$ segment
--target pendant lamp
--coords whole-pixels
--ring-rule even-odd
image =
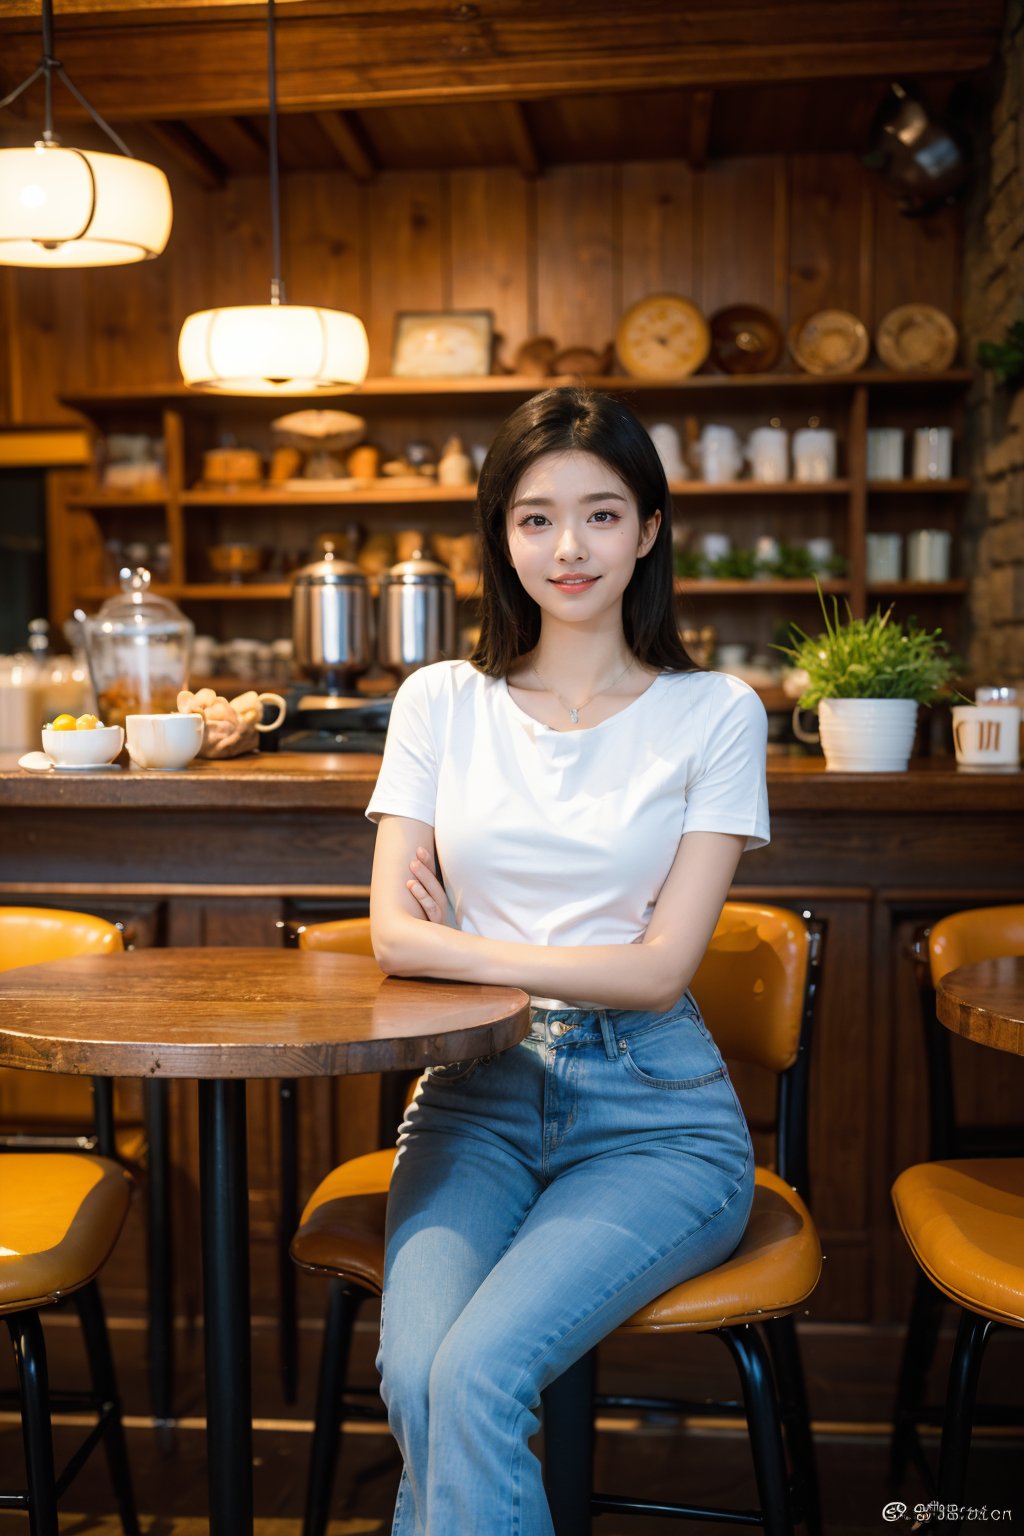
[[[281,273],[280,201],[277,122],[275,22],[274,0],[268,0],[269,160],[273,273],[271,279],[269,304],[226,307],[198,312],[186,318],[179,337],[178,360],[185,383],[193,388],[229,393],[281,396],[352,390],[365,380],[369,358],[366,330],[358,317],[342,311],[287,303]]]
[[[36,69],[0,103],[0,109],[9,106],[42,75],[45,89],[44,129],[35,146],[0,149],[0,265],[62,268],[119,265],[154,258],[164,250],[172,224],[172,203],[167,177],[157,166],[135,159],[126,145],[73,84],[54,54],[52,0],[42,0],[42,58]],[[120,151],[118,155],[64,147],[53,130],[53,79],[58,78]]]

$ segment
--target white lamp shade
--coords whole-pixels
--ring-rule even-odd
[[[310,306],[284,304],[230,307],[199,312],[187,318],[180,333],[178,355],[182,376],[188,386],[243,394],[296,395],[353,388],[365,380],[369,359],[368,341],[363,323],[353,314]]]
[[[35,147],[0,149],[0,265],[61,268],[126,264],[158,256],[167,244],[172,222],[172,201],[166,176],[157,166],[122,155],[95,152],[39,143]]]

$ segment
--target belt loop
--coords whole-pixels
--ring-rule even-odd
[[[611,1061],[617,1059],[619,1053],[614,1028],[609,1019],[607,1010],[597,1010],[597,1014],[600,1024],[601,1032],[607,1059]]]

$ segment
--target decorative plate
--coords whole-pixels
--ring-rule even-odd
[[[790,336],[790,350],[798,365],[806,371],[816,374],[851,373],[861,367],[868,355],[870,340],[865,326],[854,314],[838,309],[818,311],[793,329]]]
[[[720,309],[710,318],[711,352],[712,360],[726,373],[743,374],[769,371],[779,361],[784,347],[783,331],[776,317],[767,310],[755,305],[737,304]]]
[[[888,367],[900,371],[943,371],[951,365],[956,355],[958,343],[958,332],[950,318],[937,308],[926,304],[913,303],[900,306],[889,312],[880,323],[875,338],[878,355]]]
[[[699,368],[707,356],[710,345],[710,334],[704,317],[692,301],[676,294],[660,293],[639,300],[624,312],[616,331],[616,351],[625,370],[634,377],[667,381],[687,377]]]

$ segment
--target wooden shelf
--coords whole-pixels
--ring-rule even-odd
[[[743,480],[720,483],[709,483],[695,480],[670,483],[670,489],[673,496],[704,496],[713,497],[724,496],[747,497],[772,496],[843,495],[850,493],[850,481],[845,480],[811,483],[794,481],[778,482],[766,482]]]
[[[290,600],[292,593],[291,581],[265,581],[257,582],[184,583],[179,585],[161,584],[150,589],[158,595],[181,601]],[[83,587],[78,595],[85,601],[98,602],[119,594],[119,587]],[[461,600],[479,596],[480,584],[478,579],[468,580],[459,577],[455,582],[456,596]],[[376,580],[369,577],[371,596],[376,594]]]
[[[167,502],[167,495],[134,495],[125,493],[97,491],[69,498],[66,506],[73,510],[122,510],[145,509],[165,509]]]
[[[373,482],[359,489],[302,491],[291,491],[258,487],[251,490],[224,491],[196,490],[183,492],[180,499],[183,507],[288,507],[293,509],[308,503],[311,507],[346,505],[457,504],[475,501],[476,486],[449,487],[430,485],[411,487],[389,487],[386,480]]]
[[[676,577],[674,581],[674,591],[684,596],[761,596],[777,594],[817,594],[817,585],[813,579],[800,579],[732,580],[708,578],[687,579]],[[849,582],[845,580],[831,580],[820,583],[822,593],[846,594],[849,590]]]
[[[943,581],[906,581],[868,582],[867,586],[870,592],[882,595],[956,595],[966,593],[967,583],[961,579]]]
[[[962,494],[971,490],[971,481],[967,478],[955,478],[944,480],[922,480],[910,479],[869,481],[868,492],[884,494],[914,494],[923,495],[957,493]]]

